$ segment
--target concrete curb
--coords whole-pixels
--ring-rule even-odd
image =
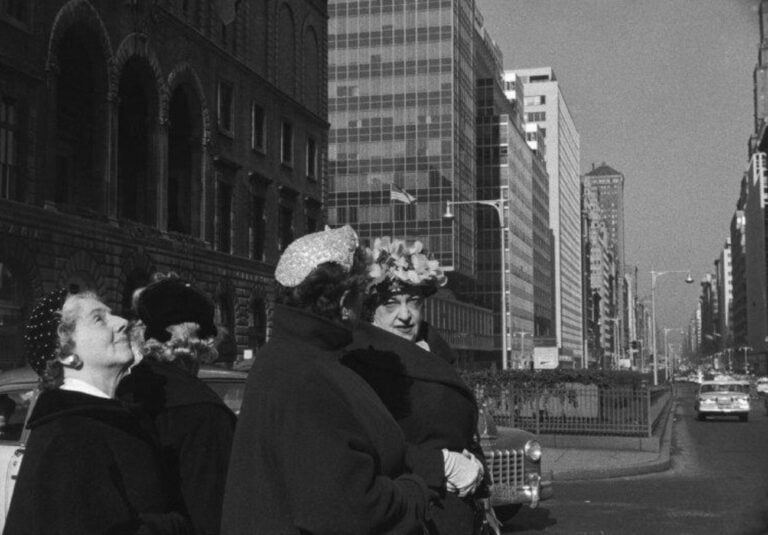
[[[673,400],[667,415],[662,437],[660,451],[658,457],[654,460],[619,467],[593,468],[583,468],[563,470],[558,472],[553,471],[552,476],[553,481],[597,480],[639,475],[662,472],[668,470],[671,466],[671,445],[672,431],[677,403]]]

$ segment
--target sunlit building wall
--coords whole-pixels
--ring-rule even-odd
[[[580,139],[560,86],[551,67],[528,69],[518,69],[507,71],[505,76],[513,74],[523,82],[525,95],[525,121],[539,124],[547,140],[546,160],[549,179],[550,224],[554,234],[555,296],[555,331],[558,345],[561,350],[561,362],[573,362],[575,358],[580,361],[583,351],[581,252],[580,188]]]

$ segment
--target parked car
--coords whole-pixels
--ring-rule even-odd
[[[741,421],[748,421],[750,409],[750,381],[724,378],[719,380],[702,382],[699,388],[695,403],[695,408],[698,420],[704,420],[709,416],[732,415],[738,416]]]
[[[761,377],[756,380],[756,391],[759,396],[768,396],[768,377]]]
[[[3,530],[15,483],[23,457],[25,445],[29,435],[29,430],[25,428],[26,421],[31,413],[38,394],[38,376],[31,368],[25,367],[0,373],[0,533]],[[221,396],[225,403],[237,414],[241,407],[247,373],[216,366],[202,366],[199,375],[207,384]]]

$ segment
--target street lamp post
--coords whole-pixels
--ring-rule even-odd
[[[651,270],[651,286],[652,308],[652,337],[653,359],[653,371],[654,385],[658,385],[658,357],[656,329],[655,294],[656,282],[657,278],[665,274],[678,273],[687,273],[687,276],[685,280],[686,283],[690,284],[694,282],[690,270],[677,270],[657,271]]]
[[[618,325],[620,318],[616,317],[610,317],[605,319],[606,322],[611,322],[614,324],[614,328],[612,330],[612,343],[613,353],[614,369],[618,369],[617,341],[617,337]]]
[[[512,334],[520,336],[520,357],[518,361],[518,365],[517,368],[520,369],[522,368],[523,359],[524,351],[524,337],[530,333],[523,331],[519,331]]]
[[[748,356],[747,358],[748,351],[750,351],[754,348],[747,346],[742,346],[738,349],[744,351],[744,373],[746,374],[748,371]]]
[[[454,215],[452,210],[452,206],[466,204],[476,204],[490,206],[496,210],[499,220],[500,229],[501,279],[501,322],[502,354],[502,369],[508,369],[507,301],[506,274],[506,240],[505,209],[508,202],[506,193],[508,186],[501,186],[501,198],[494,200],[447,201],[446,206],[446,210],[443,216],[448,219],[453,219]]]
[[[664,337],[665,359],[665,380],[668,381],[670,376],[669,371],[670,367],[669,350],[669,345],[667,340],[667,336],[670,331],[678,331],[682,335],[684,331],[680,328],[670,328],[664,327]]]

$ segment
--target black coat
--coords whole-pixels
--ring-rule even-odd
[[[213,535],[219,533],[224,487],[236,420],[235,415],[212,389],[202,381],[177,365],[145,359],[121,382],[117,394],[130,407],[140,408],[152,421],[158,436],[164,461],[169,469],[182,496],[186,510],[193,523],[195,533],[199,535]]]
[[[188,520],[179,512],[171,512],[178,503],[168,481],[164,479],[156,443],[144,431],[137,420],[119,401],[100,398],[77,392],[54,390],[41,393],[29,422],[31,431],[6,520],[4,534],[72,535],[109,534],[173,534],[190,532]]]
[[[342,348],[352,340],[348,329],[328,320],[300,310],[279,305],[274,310],[272,338],[256,355],[248,378],[234,441],[225,495],[222,530],[224,534],[308,534],[319,535],[414,534],[421,533],[429,492],[422,479],[405,471],[406,445],[401,431],[376,395],[360,377],[339,363]]]
[[[354,340],[342,362],[362,376],[380,396],[401,427],[411,448],[409,457],[415,473],[423,476],[428,485],[443,496],[442,500],[431,507],[431,532],[443,535],[467,535],[472,533],[475,514],[474,500],[470,498],[461,499],[455,494],[446,492],[442,449],[460,452],[466,448],[483,461],[482,450],[477,439],[477,428],[478,407],[472,391],[463,381],[454,367],[455,353],[438,334],[425,325],[430,352],[414,343],[367,323],[360,323],[354,331]]]

